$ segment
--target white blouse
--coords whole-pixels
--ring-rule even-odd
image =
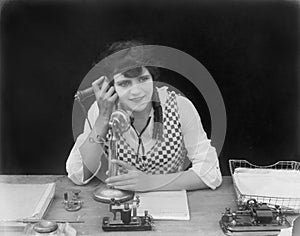
[[[186,150],[187,150],[187,156],[192,164],[191,171],[192,169],[206,185],[212,189],[214,189],[222,183],[222,176],[220,171],[218,158],[215,148],[211,146],[210,142],[203,128],[200,117],[196,109],[190,100],[178,94],[176,97],[182,133]],[[88,183],[92,178],[96,176],[102,164],[100,163],[95,173],[88,179],[84,181],[83,178],[83,163],[79,148],[86,139],[91,131],[87,121],[84,127],[84,132],[79,135],[71,151],[66,164],[66,169],[68,173],[68,177],[76,184],[80,185]],[[151,138],[154,124],[153,117],[153,108],[150,115],[152,117],[149,124],[141,136],[146,153],[155,144],[155,140]],[[136,151],[138,147],[138,137],[132,126],[127,132],[126,131],[123,135],[129,145]],[[88,111],[88,117],[93,127],[99,113],[97,103],[95,102]],[[162,87],[157,89],[163,110],[168,94],[167,87]]]

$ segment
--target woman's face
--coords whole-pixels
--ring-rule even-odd
[[[149,71],[144,67],[142,67],[142,72],[139,76],[132,78],[126,78],[122,73],[114,75],[114,81],[115,89],[118,95],[120,104],[124,107],[124,109],[132,111],[139,112],[143,111],[151,101],[153,92],[153,80],[151,75]]]

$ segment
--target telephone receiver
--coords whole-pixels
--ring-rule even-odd
[[[94,96],[94,92],[92,87],[89,87],[89,88],[82,90],[78,90],[74,96],[75,99],[78,100],[82,101],[92,96]],[[108,91],[110,87],[114,86],[114,81],[113,79],[109,82],[108,86],[108,90],[107,88]],[[115,90],[113,94],[117,93],[115,92]]]

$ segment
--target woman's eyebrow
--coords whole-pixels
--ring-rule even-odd
[[[131,79],[121,79],[121,80],[114,82],[118,85],[124,83],[130,83],[131,81]]]
[[[149,77],[151,76],[147,74],[145,75],[141,75],[136,78],[142,78]]]
[[[129,79],[125,78],[123,79],[121,79],[117,81],[115,81],[116,83],[126,81],[131,81],[130,77]]]

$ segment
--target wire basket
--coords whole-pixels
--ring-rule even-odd
[[[294,213],[300,213],[300,198],[295,198],[279,197],[273,196],[275,197],[244,194],[240,191],[237,185],[236,180],[234,176],[235,170],[237,168],[263,169],[287,170],[300,171],[300,162],[292,161],[280,161],[272,165],[264,166],[260,166],[254,165],[245,160],[229,160],[229,164],[230,170],[232,176],[234,189],[236,193],[237,197],[238,204],[245,203],[250,199],[254,199],[260,203],[267,203],[269,206],[274,207],[279,206],[283,212]]]

